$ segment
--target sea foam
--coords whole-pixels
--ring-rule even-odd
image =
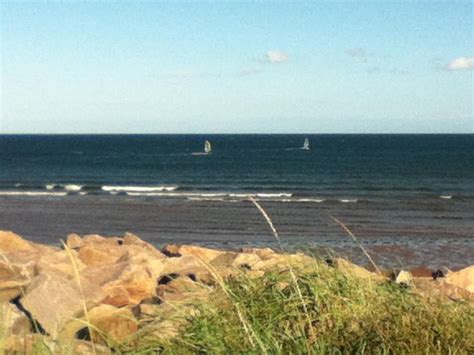
[[[173,191],[177,189],[179,187],[175,186],[108,186],[106,185],[101,187],[102,191],[113,192],[111,191],[118,192],[144,192],[165,191]]]
[[[83,188],[82,187],[81,185],[70,184],[68,184],[64,186],[65,190],[68,191],[79,191]]]

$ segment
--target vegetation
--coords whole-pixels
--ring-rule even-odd
[[[336,269],[321,263],[315,264],[311,270],[295,270],[298,289],[289,273],[276,273],[257,279],[240,278],[232,280],[219,289],[209,303],[201,304],[199,316],[192,318],[178,336],[167,342],[153,340],[141,334],[139,343],[135,340],[121,348],[122,352],[145,353],[157,351],[167,354],[200,353],[268,353],[272,354],[303,353],[317,353],[352,354],[356,353],[437,354],[474,354],[474,312],[472,306],[463,302],[444,302],[422,298],[414,290],[398,284],[385,282],[381,283],[345,275]],[[302,290],[303,304],[297,289]]]

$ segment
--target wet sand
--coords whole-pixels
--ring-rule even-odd
[[[413,267],[418,266],[460,268],[474,263],[474,200],[449,200],[433,199],[423,203],[413,200],[342,203],[329,201],[322,203],[306,203],[262,201],[262,205],[270,215],[279,233],[286,250],[303,250],[323,255],[332,251],[347,257],[360,264],[366,264],[366,259],[360,250],[329,216],[334,216],[345,222],[380,265],[386,267]],[[208,246],[233,249],[245,246],[266,246],[277,248],[276,242],[263,218],[249,201],[206,201],[172,198],[137,198],[126,196],[83,196],[49,197],[1,196],[0,201],[0,229],[13,231],[31,240],[43,243],[55,244],[72,232],[83,234],[123,235],[128,230],[159,246],[168,243],[193,243]]]

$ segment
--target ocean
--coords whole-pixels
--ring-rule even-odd
[[[332,217],[345,223],[380,264],[387,267],[427,266],[456,268],[474,263],[474,135],[284,135],[0,135],[0,229],[14,231],[34,241],[56,244],[70,232],[121,235],[128,230],[157,245],[169,243],[190,243],[234,249],[244,246],[278,247],[269,227],[248,197],[254,197],[271,216],[286,250],[301,250],[317,254],[338,253],[365,264],[364,256]],[[203,154],[205,139],[213,145],[211,153]],[[310,149],[301,149],[305,138],[309,139]]]

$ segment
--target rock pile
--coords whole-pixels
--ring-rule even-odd
[[[161,251],[129,232],[123,237],[104,237],[97,235],[69,235],[62,249],[30,242],[11,232],[0,232],[0,291],[2,327],[6,336],[4,345],[9,351],[27,352],[39,332],[52,342],[51,347],[62,343],[73,344],[72,352],[83,352],[92,351],[91,346],[118,344],[129,340],[132,335],[144,327],[154,327],[153,335],[159,338],[173,337],[182,325],[183,315],[192,316],[196,311],[195,305],[209,297],[210,293],[227,279],[244,273],[247,277],[260,277],[270,271],[286,271],[291,266],[300,267],[313,264],[316,260],[303,254],[279,254],[270,249],[243,248],[240,252],[216,250],[188,245],[167,245]],[[399,274],[396,281],[417,285],[422,291],[431,294],[435,288],[438,293],[454,298],[470,298],[474,290],[474,266],[465,269],[434,281],[425,277],[415,277],[406,272]],[[388,279],[342,259],[337,259],[331,263],[344,273],[363,279],[372,279],[378,282]]]
[[[7,334],[6,346],[21,352],[25,351],[24,336],[39,333],[45,334],[53,341],[70,343],[76,340],[92,340],[96,343],[120,343],[126,340],[144,324],[153,321],[157,337],[167,337],[175,335],[181,325],[174,321],[176,313],[193,314],[193,304],[208,297],[209,293],[226,278],[245,272],[249,277],[260,277],[268,270],[287,268],[289,264],[309,263],[312,259],[302,254],[286,255],[278,254],[269,249],[246,249],[238,253],[191,246],[168,245],[161,251],[129,232],[123,237],[104,237],[97,235],[69,235],[62,249],[30,242],[11,232],[0,232],[0,298],[2,302],[2,321]],[[84,342],[78,342],[78,346],[84,346]],[[19,342],[21,335],[23,342]]]

